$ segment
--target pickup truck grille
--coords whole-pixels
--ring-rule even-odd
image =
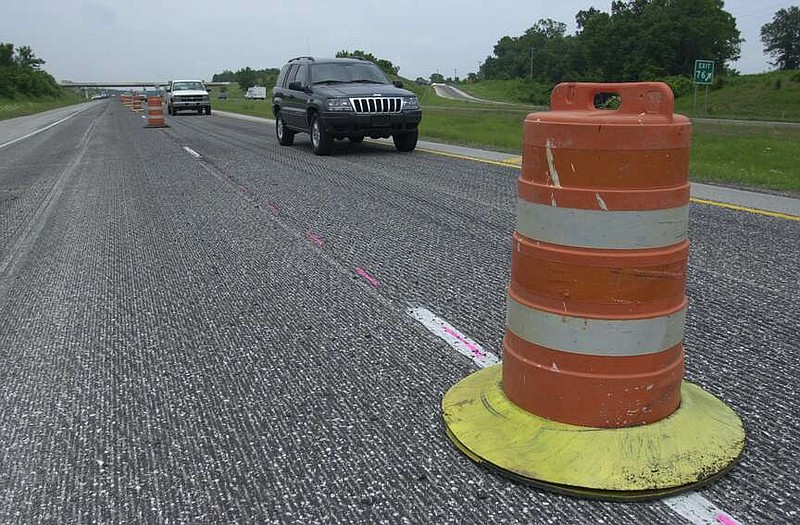
[[[181,95],[179,96],[175,96],[174,99],[181,102],[203,102],[207,98],[202,95]]]
[[[402,98],[378,97],[371,97],[369,98],[351,98],[351,103],[356,113],[368,114],[379,113],[399,113],[402,108]]]

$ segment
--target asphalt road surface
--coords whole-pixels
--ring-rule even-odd
[[[57,126],[0,149],[0,523],[240,523],[700,523],[661,501],[622,503],[592,501],[545,492],[495,475],[474,464],[445,437],[439,405],[445,391],[477,367],[409,316],[407,309],[424,306],[491,351],[500,354],[515,214],[517,169],[419,152],[403,154],[383,145],[338,143],[331,158],[313,156],[307,136],[299,134],[294,147],[279,147],[271,127],[215,115],[167,117],[168,129],[145,129],[143,119],[111,100],[99,102]],[[728,474],[695,494],[742,523],[787,523],[800,521],[800,425],[798,351],[800,222],[698,204],[691,205],[686,377],[727,402],[744,421],[749,442],[740,463]]]

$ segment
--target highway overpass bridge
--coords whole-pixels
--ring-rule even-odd
[[[95,88],[99,89],[104,88],[135,88],[162,87],[168,85],[170,81],[133,81],[111,82],[85,82],[63,81],[58,84],[63,87],[78,88]],[[207,87],[212,87],[227,86],[231,82],[204,82]]]

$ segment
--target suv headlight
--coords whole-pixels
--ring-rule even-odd
[[[403,98],[403,109],[419,109],[419,104],[417,96],[408,96]]]
[[[352,111],[352,106],[348,98],[332,98],[326,99],[326,103],[328,111]]]

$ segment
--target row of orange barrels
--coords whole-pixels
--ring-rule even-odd
[[[162,97],[154,96],[147,97],[147,122],[146,127],[151,128],[160,128],[167,127],[164,117]],[[142,99],[139,94],[134,92],[133,94],[123,94],[120,98],[122,103],[131,110],[138,113],[142,111]]]

